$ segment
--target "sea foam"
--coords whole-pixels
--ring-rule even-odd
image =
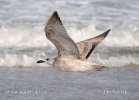
[[[1,36],[0,37],[0,47],[24,47],[40,47],[49,46],[52,48],[53,48],[53,44],[48,40],[46,38],[44,30],[44,27],[38,26],[34,26],[36,27],[16,27],[12,28],[2,27],[0,29]],[[112,28],[110,32],[106,38],[102,43],[105,46],[109,46],[113,47],[117,46],[124,47],[139,47],[139,36],[138,31],[139,33],[139,27],[135,26],[128,26],[128,27],[121,29],[123,28],[115,29],[117,28]],[[78,29],[76,26],[72,27],[73,26],[67,27],[67,31],[68,33],[75,42],[81,41],[86,39],[91,38],[100,34],[109,29],[101,30],[100,30],[95,27],[95,25],[90,25],[81,29]]]

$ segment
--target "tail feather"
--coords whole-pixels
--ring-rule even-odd
[[[108,68],[109,67],[103,66],[96,65],[94,66],[93,64],[93,70],[98,71],[102,71]]]

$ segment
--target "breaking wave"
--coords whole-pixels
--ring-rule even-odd
[[[39,26],[40,27],[19,27],[15,28],[1,27],[0,30],[1,35],[0,38],[0,49],[1,47],[0,53],[1,51],[0,60],[0,66],[19,67],[37,67],[39,66],[48,67],[48,65],[40,65],[36,64],[36,61],[40,59],[47,57],[45,56],[51,54],[52,56],[56,56],[56,49],[54,45],[45,37],[45,34],[43,30],[43,27]],[[138,31],[139,33],[139,28],[136,26],[129,26],[126,28],[118,28],[120,29],[111,28],[112,30],[111,31],[104,41],[95,49],[94,53],[92,53],[90,60],[99,64],[100,64],[112,67],[118,67],[125,66],[133,64],[135,65],[139,65],[138,59],[139,55],[139,50],[138,52],[139,44],[139,36]],[[72,25],[67,28],[67,31],[74,41],[78,42],[79,41],[93,37],[102,33],[108,29],[102,30],[98,29],[93,25],[88,26],[83,28],[79,28],[76,26]]]
[[[0,30],[0,35],[1,33],[0,40],[0,47],[40,47],[49,46],[52,48],[53,48],[53,44],[48,40],[46,39],[44,31],[44,27],[19,27],[13,28],[1,27]],[[111,30],[109,34],[106,39],[102,42],[102,45],[106,46],[117,47],[139,47],[139,27],[135,26],[129,26],[125,28],[114,29],[116,28],[111,28]],[[74,41],[78,42],[79,41],[86,39],[91,38],[102,33],[108,29],[98,30],[94,25],[90,25],[90,26],[79,29],[77,26],[68,27],[67,30],[67,31]]]

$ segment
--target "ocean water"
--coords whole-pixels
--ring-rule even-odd
[[[139,18],[138,20],[139,12],[139,0],[80,0],[76,1],[72,0],[8,0],[0,0],[0,100],[25,100],[23,99],[32,100],[99,100],[138,100],[139,98],[138,94],[139,94],[139,49]],[[57,51],[55,47],[46,37],[44,32],[44,28],[47,20],[53,11],[58,11],[60,17],[68,33],[75,42],[91,38],[100,34],[109,29],[112,29],[105,40],[100,44],[95,49],[88,60],[94,62],[98,64],[104,65],[109,67],[109,69],[104,71],[72,72],[64,72],[58,71],[47,65],[43,64],[37,64],[36,61],[42,59],[49,57],[53,57],[57,56]]]

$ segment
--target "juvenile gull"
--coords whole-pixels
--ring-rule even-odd
[[[67,33],[66,30],[63,25],[61,20],[56,11],[55,10],[48,20],[47,24],[46,22],[45,30],[46,36],[56,47],[58,51],[58,56],[54,58],[48,58],[44,60],[40,60],[36,62],[39,63],[46,63],[53,66],[55,68],[62,71],[83,71],[94,70],[98,70],[96,71],[102,70],[107,67],[99,65],[98,65],[94,63],[87,61],[87,59],[90,55],[96,46],[103,40],[104,40],[108,33],[109,33],[110,29],[105,32],[102,34],[93,38],[88,39],[77,43],[74,42]]]

